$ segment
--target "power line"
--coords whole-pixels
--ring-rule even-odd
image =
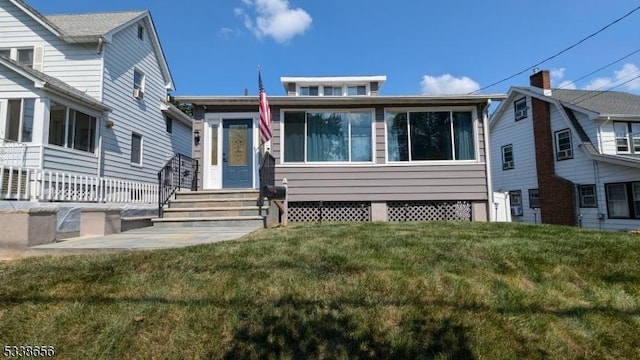
[[[599,68],[587,74],[569,82],[560,88],[564,89],[573,84],[575,84],[579,81],[584,79],[602,70],[623,60],[635,54],[640,52],[640,48],[631,53],[626,55],[623,57],[610,63]]]
[[[555,54],[519,72],[487,86],[481,88],[469,94],[474,94],[483,90],[485,90],[499,84],[509,80],[541,65],[546,62],[553,59],[566,52],[572,49],[600,33],[624,19],[640,9],[640,5],[629,12],[600,29],[566,48]]]
[[[601,95],[607,93],[607,92],[624,85],[633,81],[637,79],[640,79],[640,75],[638,75],[628,80],[616,85],[609,88],[605,90],[601,90],[594,94],[590,96],[584,98],[579,101],[575,102],[572,101],[573,104],[577,104],[581,103],[585,101]],[[633,74],[638,73],[637,71]]]

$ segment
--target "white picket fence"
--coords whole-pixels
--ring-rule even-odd
[[[97,177],[10,166],[0,166],[0,200],[11,200],[48,201],[120,203],[158,203],[158,184],[138,182],[119,179]]]

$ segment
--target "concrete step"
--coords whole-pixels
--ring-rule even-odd
[[[182,209],[197,208],[231,207],[241,207],[256,206],[257,202],[257,198],[248,199],[236,198],[223,198],[215,199],[209,198],[197,199],[181,199],[171,200],[169,204],[169,208],[178,208]]]
[[[257,200],[259,193],[257,189],[225,189],[221,190],[213,190],[191,191],[180,192],[176,193],[176,200],[197,199],[205,199],[228,198],[251,199]]]
[[[261,227],[264,223],[264,218],[256,215],[254,216],[210,217],[190,218],[191,217],[173,218],[156,218],[152,220],[154,227],[162,228],[185,227],[234,227],[238,226],[255,227]]]
[[[260,208],[254,205],[255,206],[242,206],[220,207],[208,207],[186,208],[169,208],[164,210],[164,218],[189,218],[212,217],[224,217],[247,216],[251,216],[258,215]],[[264,206],[262,208],[264,214],[268,213],[268,207]]]

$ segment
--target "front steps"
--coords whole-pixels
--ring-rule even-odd
[[[165,207],[163,218],[152,219],[154,227],[218,227],[235,226],[260,227],[264,226],[268,210],[268,206],[263,206],[262,216],[259,216],[259,208],[256,204],[259,192],[254,189],[227,189],[223,190],[192,191],[178,192],[175,199],[171,200]]]

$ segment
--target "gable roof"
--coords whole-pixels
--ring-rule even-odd
[[[566,90],[568,89],[553,89],[550,96],[564,103],[576,105],[600,114],[600,116],[611,116],[615,115],[630,116],[640,116],[640,96],[634,95],[629,93],[612,91]]]
[[[84,104],[89,107],[102,111],[107,111],[111,109],[101,102],[70,85],[60,80],[28,67],[21,65],[15,61],[0,55],[0,64],[12,71],[34,82],[35,87],[44,88],[63,97],[67,97]]]
[[[151,16],[149,11],[131,11],[79,14],[43,15],[22,0],[8,0],[13,4],[61,39],[68,43],[98,43],[104,40],[109,42],[115,33],[143,19],[147,25],[149,37],[153,46],[165,83],[166,89],[170,91],[175,90],[174,82],[171,74]]]

